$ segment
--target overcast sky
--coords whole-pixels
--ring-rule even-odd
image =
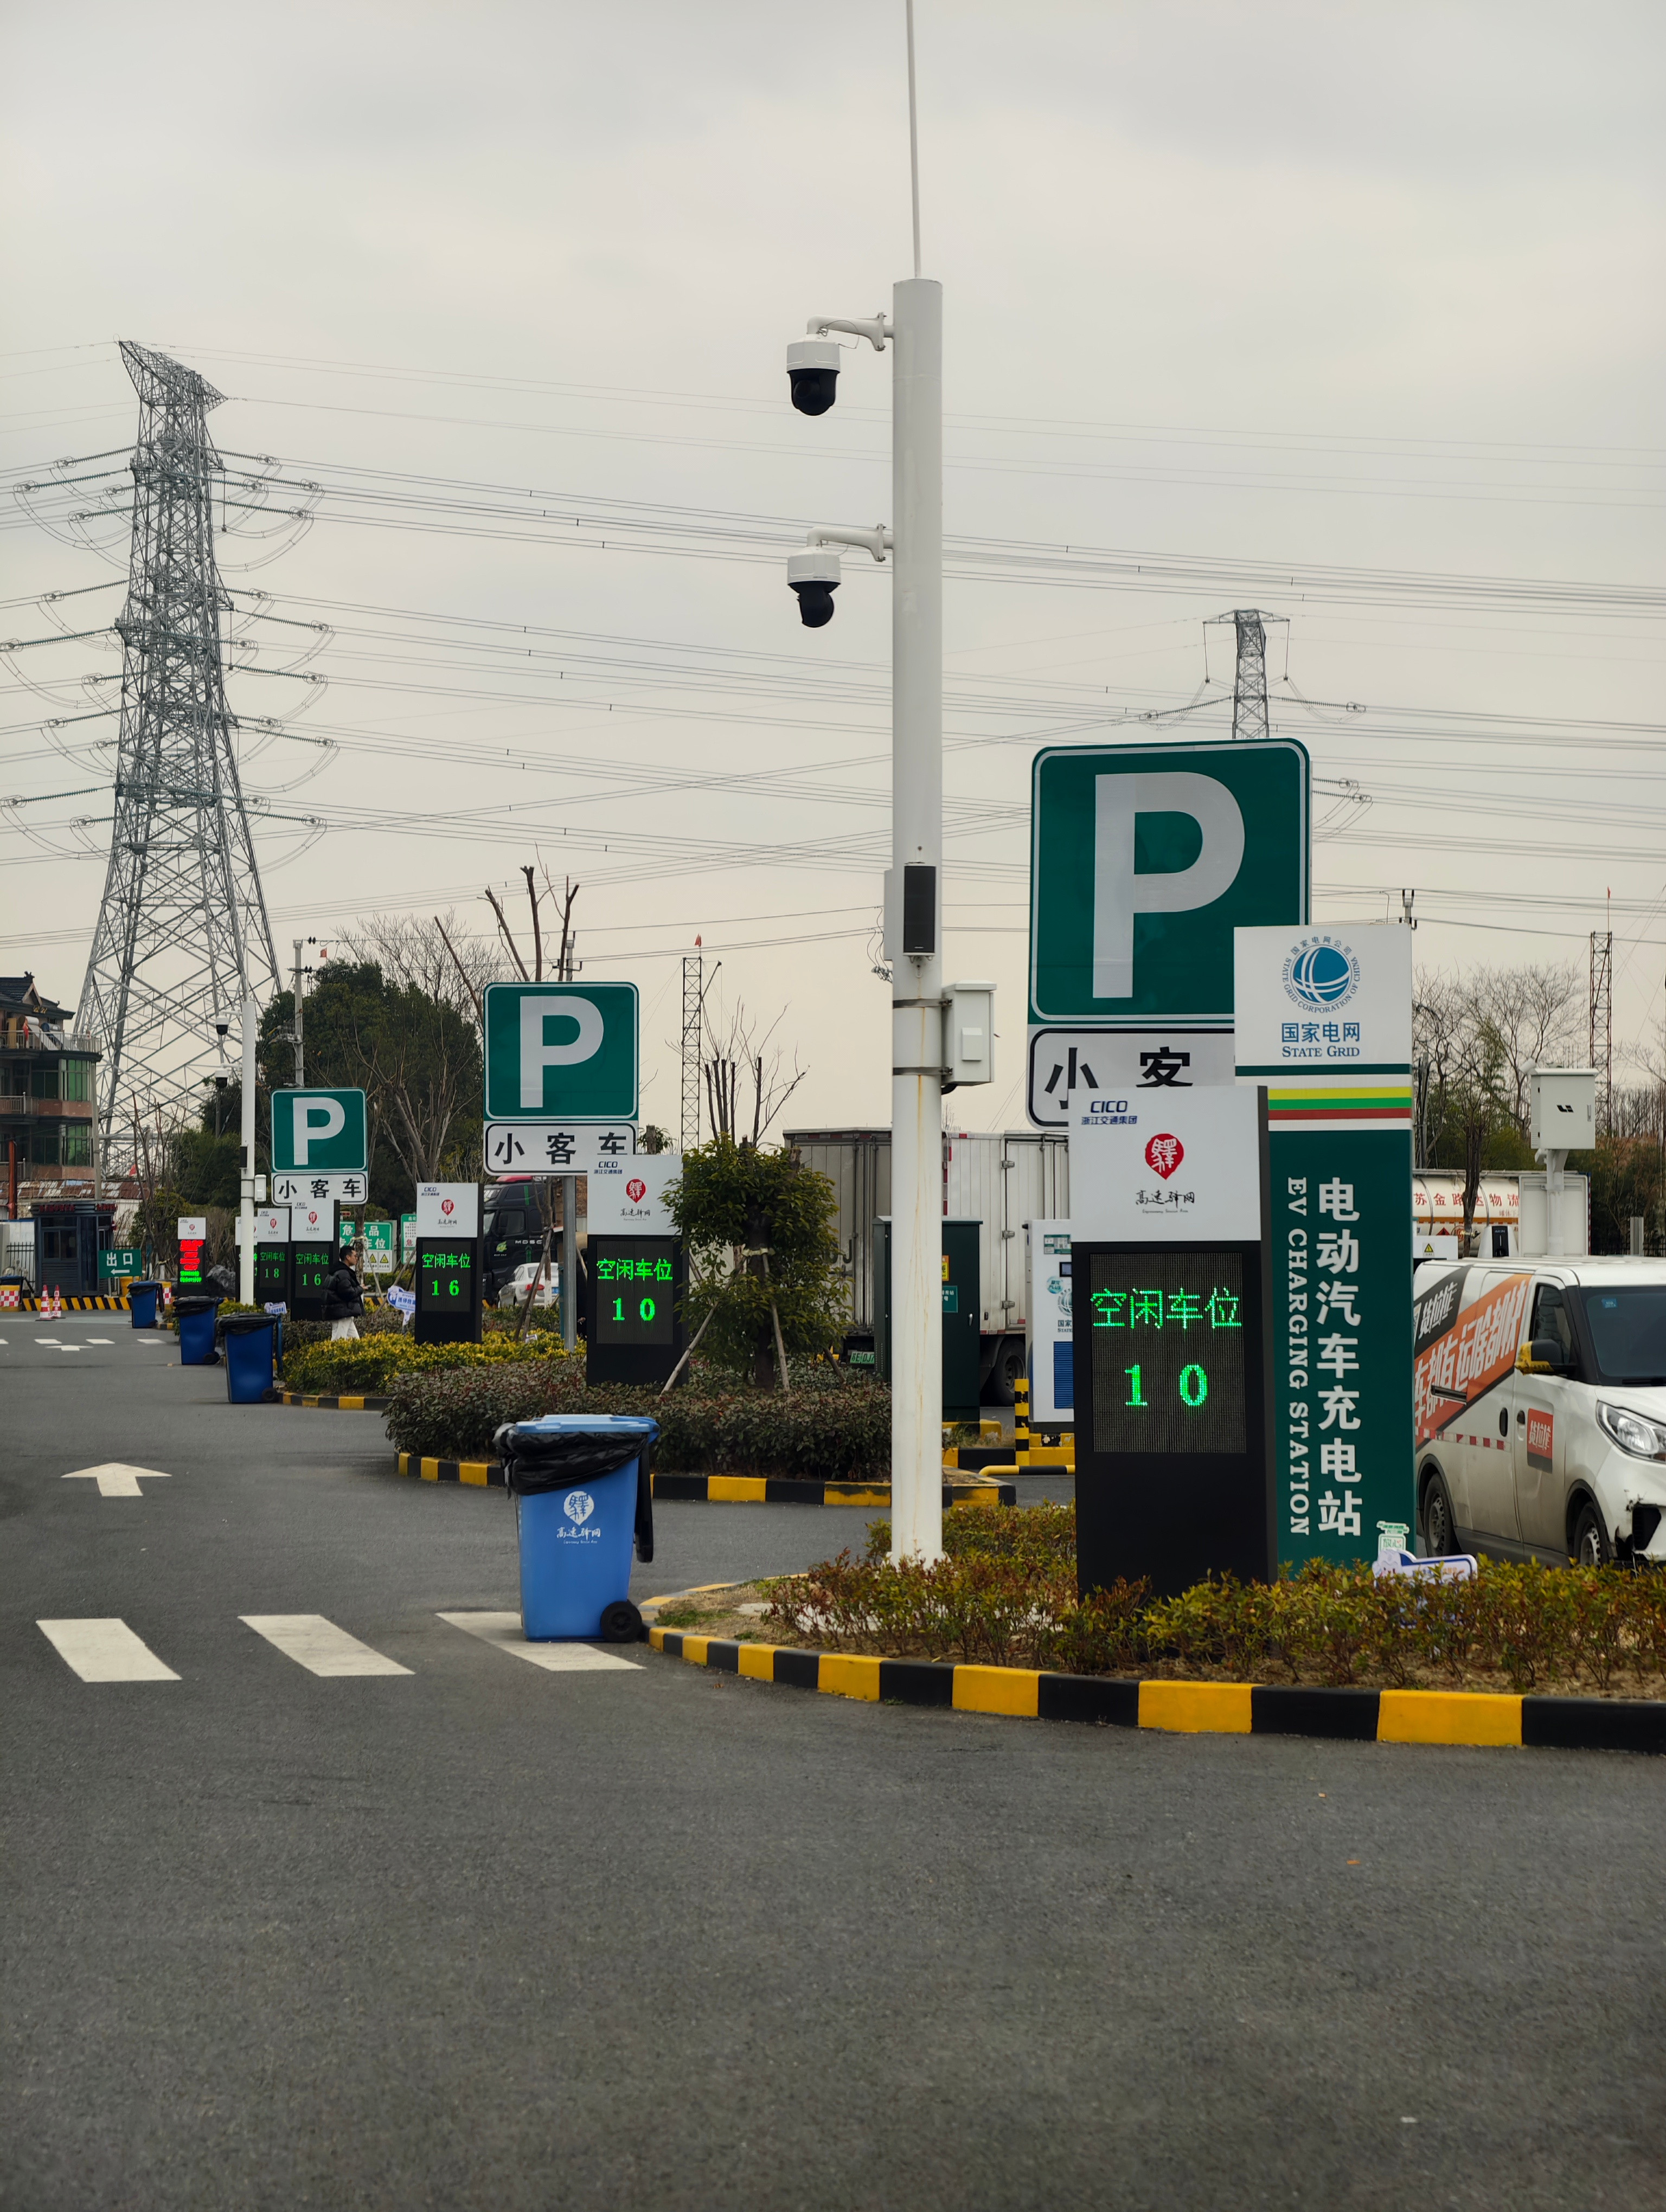
[[[576,878],[585,972],[641,985],[648,1116],[675,1126],[679,959],[698,933],[722,969],[714,996],[773,1018],[808,1068],[792,1126],[888,1120],[888,1018],[870,938],[888,840],[888,574],[849,557],[833,624],[804,630],[782,578],[806,523],[889,521],[889,360],[851,353],[834,413],[812,422],[788,407],[782,352],[811,313],[872,314],[909,269],[903,0],[678,5],[123,7],[14,7],[6,40],[3,481],[131,440],[137,405],[112,342],[130,337],[192,364],[228,397],[210,421],[221,448],[324,490],[301,538],[222,540],[244,611],[331,626],[310,675],[234,674],[233,705],[250,717],[307,711],[246,769],[277,819],[258,833],[276,937],[333,937],[373,911],[454,909],[483,929],[482,889],[535,858]],[[946,530],[1005,546],[994,575],[965,547],[947,587],[948,973],[998,978],[999,1080],[952,1103],[968,1127],[1020,1123],[1029,761],[1054,732],[1088,739],[1212,688],[1174,738],[1226,729],[1234,605],[1271,612],[1274,725],[1310,744],[1329,830],[1315,848],[1316,918],[1381,919],[1414,886],[1424,962],[1585,961],[1613,889],[1618,1041],[1657,1030],[1666,1003],[1666,805],[1662,802],[1662,9],[1632,4],[979,4],[919,0],[924,266],[945,284]],[[118,665],[92,641],[18,653],[2,669],[6,793],[46,801],[0,815],[0,963],[74,999],[101,888],[107,801],[51,799],[107,773],[106,754],[55,752],[34,718],[84,709],[81,679]],[[0,529],[0,633],[39,636],[37,595],[116,580],[126,559],[121,520],[86,526],[115,565],[17,516]],[[1193,557],[1188,578],[1060,574],[1064,546]],[[267,667],[319,632],[250,628]],[[1533,599],[1500,579],[1589,586]],[[70,605],[116,611],[120,586]]]

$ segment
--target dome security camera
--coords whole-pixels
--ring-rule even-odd
[[[789,555],[787,582],[798,597],[801,621],[806,627],[822,627],[831,620],[834,611],[832,595],[841,580],[840,557],[836,552],[826,548],[812,548]]]
[[[827,412],[835,403],[836,382],[841,363],[841,349],[836,341],[825,338],[808,338],[788,345],[787,364],[793,404],[797,410],[812,417]]]

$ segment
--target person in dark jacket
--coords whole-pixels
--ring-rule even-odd
[[[331,1323],[331,1339],[356,1339],[359,1334],[356,1319],[363,1313],[362,1287],[351,1265],[348,1253],[344,1251],[325,1282],[324,1317]]]

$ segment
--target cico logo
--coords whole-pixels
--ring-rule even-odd
[[[1359,963],[1350,949],[1328,935],[1304,939],[1292,949],[1285,963],[1281,977],[1287,995],[1297,1004],[1316,1009],[1335,1008],[1348,1003],[1357,989],[1359,977]]]
[[[577,1526],[582,1526],[594,1511],[594,1499],[590,1494],[581,1490],[575,1490],[569,1494],[563,1501],[563,1512]]]
[[[632,1204],[639,1204],[646,1194],[647,1186],[644,1181],[636,1177],[632,1177],[626,1185],[626,1194]]]
[[[1147,1164],[1164,1181],[1171,1177],[1185,1158],[1183,1144],[1177,1135],[1166,1133],[1152,1136],[1144,1151]]]

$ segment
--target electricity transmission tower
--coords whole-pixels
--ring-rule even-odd
[[[1232,612],[1237,648],[1232,727],[1233,740],[1265,738],[1268,732],[1265,625],[1262,615],[1256,610],[1241,610]]]
[[[684,957],[681,1051],[680,1143],[684,1154],[698,1148],[700,1139],[701,1048],[703,992],[703,954],[698,951]]]
[[[1213,619],[1206,627],[1231,623],[1235,631],[1236,657],[1231,737],[1235,740],[1265,739],[1268,734],[1266,624],[1288,619],[1253,609],[1237,610]]]
[[[1613,1086],[1612,1048],[1612,965],[1613,936],[1611,930],[1590,933],[1589,1000],[1589,1065],[1598,1072],[1597,1126],[1600,1133],[1612,1133]]]
[[[222,620],[230,605],[217,574],[213,543],[212,482],[222,464],[207,434],[206,414],[223,398],[198,374],[161,355],[125,341],[119,349],[142,404],[133,462],[133,516],[128,596],[116,627],[125,649],[110,855],[103,897],[76,1017],[102,1048],[97,1090],[100,1142],[107,1144],[119,1112],[145,1118],[192,1094],[202,1072],[222,1062],[216,1022],[235,1024],[243,1000],[276,993],[278,970],[233,747],[224,684]]]

